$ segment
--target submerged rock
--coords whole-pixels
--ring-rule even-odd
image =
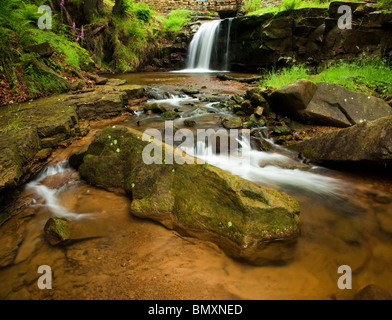
[[[175,111],[167,111],[162,114],[161,118],[165,120],[174,120],[181,117],[179,113]]]
[[[356,300],[392,300],[392,296],[391,295],[388,291],[383,288],[373,284],[370,284],[363,288],[358,292],[356,294],[354,298]]]
[[[66,241],[70,240],[70,230],[68,222],[68,220],[61,218],[53,217],[55,218],[50,218],[46,223],[44,229],[45,236],[47,240],[51,245],[55,246],[60,244],[64,244]]]
[[[243,259],[256,264],[291,258],[293,253],[292,249],[300,230],[299,211],[298,202],[286,194],[267,187],[263,187],[210,165],[184,164],[164,164],[161,153],[157,158],[162,164],[146,164],[143,160],[143,151],[146,146],[162,147],[162,155],[166,151],[173,152],[173,148],[156,140],[150,143],[142,141],[142,133],[131,129],[118,127],[105,129],[90,146],[79,170],[81,176],[93,185],[109,188],[122,188],[132,199],[131,212],[138,217],[151,219],[159,222],[168,228],[177,230],[182,233],[215,242],[230,256]],[[187,162],[196,163],[196,158],[185,156]],[[184,153],[175,150],[176,158]],[[116,147],[110,144],[113,140],[117,141]]]
[[[351,127],[323,134],[318,136],[291,146],[289,148],[300,153],[302,157],[312,162],[319,163],[370,163],[384,165],[392,163],[392,116],[369,122],[364,122]]]

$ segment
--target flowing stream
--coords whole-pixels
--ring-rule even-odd
[[[44,170],[26,185],[18,200],[18,214],[1,228],[0,240],[7,248],[8,239],[20,235],[21,239],[13,265],[0,269],[0,299],[317,299],[351,299],[358,290],[367,284],[376,284],[387,289],[392,287],[392,237],[390,233],[392,217],[392,186],[388,174],[370,175],[363,172],[346,173],[304,164],[297,161],[294,155],[279,146],[273,145],[270,153],[253,149],[251,140],[237,138],[242,153],[240,157],[218,154],[206,142],[200,141],[186,152],[243,178],[287,192],[299,201],[301,210],[301,234],[297,242],[294,259],[279,265],[252,266],[229,258],[217,246],[210,242],[182,236],[151,221],[137,219],[129,214],[130,200],[123,194],[92,187],[81,180],[77,172],[69,167],[66,160],[73,152],[85,149],[99,131],[107,125],[120,124],[143,131],[148,128],[164,129],[165,121],[154,115],[147,115],[139,111],[132,115],[108,121],[92,123],[92,130],[89,135],[66,148],[55,152]],[[179,109],[182,116],[173,123],[183,129],[185,119],[194,120],[198,123],[192,130],[196,135],[197,129],[219,129],[219,118],[232,115],[210,102],[206,102],[181,94],[180,88],[186,85],[206,86],[209,93],[217,93],[221,96],[243,92],[243,85],[222,83],[216,80],[214,75],[189,74],[148,73],[117,76],[127,79],[130,84],[154,85],[158,93],[168,92],[166,99],[151,99],[145,103],[161,102],[169,110]],[[46,221],[51,215],[69,218],[73,232],[80,241],[65,247],[52,247],[43,239],[42,230]],[[39,290],[36,283],[39,276],[36,269],[41,265],[50,265],[54,273],[53,290]],[[341,290],[337,287],[338,269],[342,265],[349,265],[353,271],[353,290]],[[247,166],[242,165],[245,158],[249,161]]]

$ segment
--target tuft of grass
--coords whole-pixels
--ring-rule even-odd
[[[164,36],[171,38],[175,37],[186,24],[191,22],[191,10],[179,9],[173,11],[167,15],[167,17],[163,20],[162,25],[162,32]]]
[[[376,58],[372,59],[365,56],[353,61],[340,61],[333,64],[326,68],[316,75],[311,75],[307,73],[307,68],[303,65],[294,66],[276,71],[274,70],[268,74],[266,78],[261,81],[259,85],[277,88],[286,85],[299,79],[307,79],[316,82],[326,82],[339,84],[351,90],[384,95],[392,94],[392,67],[386,59]]]
[[[328,8],[332,1],[328,0],[327,1],[319,0],[308,1],[304,0],[283,0],[282,3],[276,6],[271,6],[261,7],[262,0],[246,0],[243,6],[244,10],[246,11],[248,15],[257,15],[267,13],[276,13],[281,11],[315,7],[322,8]],[[378,0],[381,1],[392,1],[390,0]]]

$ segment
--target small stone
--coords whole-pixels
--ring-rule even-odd
[[[44,230],[45,236],[47,240],[51,245],[55,246],[60,244],[64,244],[67,240],[70,240],[70,230],[68,220],[67,220],[63,218],[54,217],[49,219],[48,220],[45,225]]]

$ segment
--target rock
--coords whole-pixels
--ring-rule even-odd
[[[312,125],[322,125],[340,127],[346,127],[366,121],[372,121],[387,116],[392,115],[392,109],[387,103],[380,99],[366,94],[349,90],[337,84],[326,83],[320,82],[321,83],[311,85],[311,82],[306,80],[300,80],[295,82],[277,90],[270,95],[269,100],[273,109],[280,114],[290,116],[295,120],[304,123]],[[293,98],[295,96],[303,98]]]
[[[84,85],[84,81],[79,79],[80,80],[77,80],[71,84],[70,85],[70,90],[72,91],[76,91],[82,89],[83,85]]]
[[[222,121],[222,125],[227,129],[239,129],[243,127],[241,118],[224,118]]]
[[[317,89],[317,85],[309,80],[301,79],[280,88],[271,93],[268,98],[268,101],[273,111],[282,115],[288,115],[297,114],[298,111],[306,109],[309,103],[312,99]]]
[[[256,93],[253,93],[251,96],[250,100],[254,108],[262,108],[263,110],[261,113],[264,111],[268,114],[270,112],[270,108],[269,104],[265,98],[261,95]],[[256,114],[256,111],[255,112]]]
[[[282,121],[280,124],[280,125],[274,127],[273,130],[273,134],[275,135],[279,135],[279,136],[283,135],[287,135],[291,133],[291,129]]]
[[[47,241],[53,246],[54,246],[61,244],[65,244],[69,239],[70,241],[70,229],[69,224],[67,219],[54,217],[49,219],[48,220],[45,225],[44,230],[45,236]]]
[[[330,83],[317,83],[318,89],[306,109],[307,110],[301,111],[301,120],[308,124],[330,125],[340,127],[346,127],[366,121],[372,121],[387,116],[392,115],[392,109],[387,103],[380,99],[360,92],[355,92],[347,89],[339,85]]]
[[[162,114],[162,113],[166,112],[166,108],[162,106],[163,105],[157,103],[153,103],[153,104],[146,105],[144,108],[144,113],[148,113],[146,112],[151,111],[154,113]]]
[[[187,119],[185,120],[184,121],[184,126],[189,127],[195,127],[196,125],[196,121]]]
[[[249,119],[251,121],[257,125],[257,126],[262,127],[266,125],[266,121],[264,117],[260,117],[254,114],[252,114]]]
[[[103,85],[107,84],[108,80],[107,78],[101,77],[97,77],[95,80],[96,85]]]
[[[242,102],[241,107],[241,111],[244,112],[245,115],[251,115],[253,113],[254,109],[253,105],[252,105],[251,101],[247,100],[246,100]]]
[[[126,127],[106,128],[89,147],[83,163],[79,168],[80,175],[93,185],[111,188],[123,188],[132,200],[130,211],[139,218],[148,218],[159,222],[169,229],[174,229],[182,233],[215,242],[229,255],[256,264],[260,264],[273,260],[284,260],[292,257],[295,240],[299,233],[299,207],[297,201],[285,194],[266,187],[263,187],[210,165],[182,164],[164,164],[161,156],[167,152],[172,152],[173,148],[156,139],[150,143],[141,139],[142,133]],[[153,146],[162,147],[162,154],[157,155],[156,160],[162,159],[162,164],[149,165],[144,162],[142,156],[144,148]],[[196,163],[196,159],[186,155],[186,162]],[[116,147],[109,144],[112,140],[118,140]],[[175,155],[179,156],[183,153],[176,149]]]
[[[128,100],[133,99],[140,99],[144,97],[144,89],[142,86],[138,85],[130,85],[126,84],[126,85],[121,86],[120,90],[123,91],[125,91],[127,94],[127,98]]]
[[[161,118],[165,120],[174,120],[178,118],[180,118],[180,114],[178,112],[174,111],[167,111],[162,114]]]
[[[185,94],[192,95],[199,94],[200,92],[200,90],[199,89],[191,88],[182,88],[182,92]]]
[[[71,167],[77,170],[82,163],[83,163],[83,159],[86,154],[86,151],[78,151],[80,152],[76,152],[70,156],[68,160]]]
[[[376,212],[376,218],[379,225],[381,229],[382,230],[387,233],[390,234],[392,234],[392,217],[391,213],[383,210],[382,211]]]
[[[236,94],[230,99],[236,103],[234,104],[241,105],[244,100],[239,94]]]
[[[379,286],[372,284],[366,286],[357,292],[354,297],[355,300],[391,300],[392,298],[391,294],[386,290]]]
[[[215,102],[219,102],[227,100],[227,98],[222,96],[210,95],[204,95],[198,99],[203,102],[208,102],[210,103]]]
[[[124,111],[127,104],[127,93],[122,91],[113,91],[113,88],[109,86],[103,86],[103,88],[95,91],[91,92],[82,93],[76,96],[71,96],[66,99],[69,103],[75,106],[78,117],[82,119],[93,119],[97,117],[107,118],[119,115],[123,111]]]
[[[261,117],[263,115],[264,109],[263,107],[259,106],[254,110],[254,114],[258,117]]]
[[[392,116],[383,118],[369,122],[364,122],[351,127],[323,134],[291,146],[289,148],[302,154],[307,159],[312,162],[329,164],[338,163],[362,163],[383,165],[392,164]]]
[[[50,45],[48,41],[45,42],[40,44],[26,47],[25,49],[27,52],[34,53],[38,54],[40,57],[45,58],[49,58],[53,55],[54,51],[53,47]]]

